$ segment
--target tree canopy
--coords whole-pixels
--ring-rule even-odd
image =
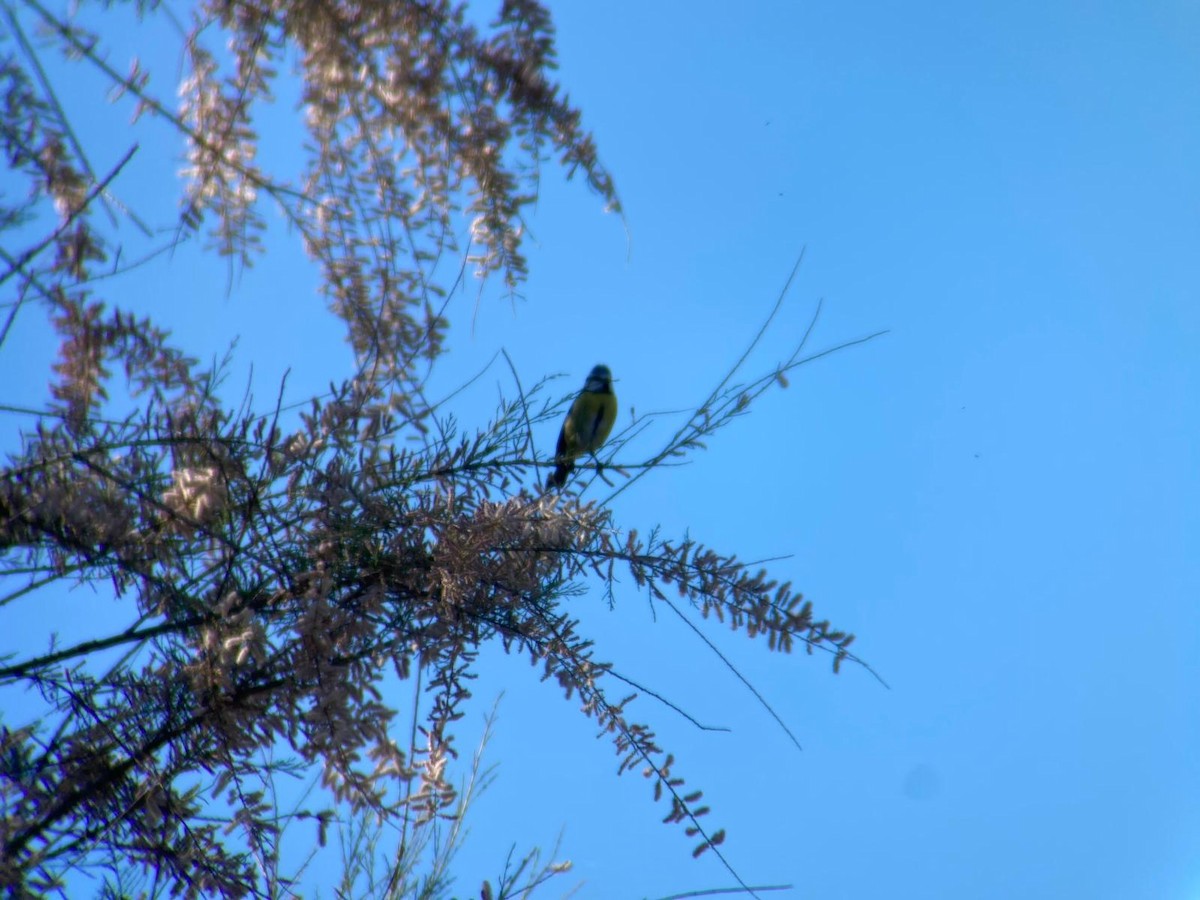
[[[119,600],[124,623],[79,643],[58,643],[48,622],[42,646],[0,646],[0,689],[32,688],[42,707],[30,720],[0,719],[0,883],[14,892],[60,893],[72,871],[94,873],[110,897],[131,892],[279,896],[299,878],[280,852],[285,829],[314,822],[321,838],[356,815],[403,822],[403,845],[387,857],[388,877],[358,892],[444,896],[444,874],[425,880],[410,857],[418,832],[461,808],[451,777],[456,725],[480,647],[491,642],[528,657],[611,738],[624,770],[639,770],[699,852],[719,850],[724,834],[650,726],[630,717],[631,687],[600,658],[563,601],[591,584],[615,600],[635,592],[731,625],[775,651],[827,651],[836,669],[853,639],[820,619],[793,586],[687,537],[675,541],[620,526],[607,503],[540,489],[551,461],[533,447],[534,426],[561,418],[565,404],[544,382],[515,388],[488,423],[456,423],[425,391],[450,329],[449,299],[465,271],[516,290],[526,277],[525,224],[544,172],[580,177],[608,209],[621,212],[615,186],[576,110],[557,81],[551,15],[534,0],[506,0],[487,26],[451,2],[201,2],[182,20],[158,2],[131,3],[139,17],[165,17],[185,69],[179,91],[159,89],[141,64],[116,61],[105,45],[109,3],[62,15],[33,0],[3,6],[6,30],[0,49],[0,136],[17,189],[0,195],[1,349],[16,319],[39,316],[59,346],[44,407],[4,409],[20,429],[0,472],[0,607],[6,615],[68,585],[84,585]],[[216,265],[249,266],[267,249],[267,209],[279,211],[315,267],[330,321],[339,323],[355,356],[354,372],[330,372],[331,390],[295,406],[243,404],[221,391],[221,362],[203,364],[150,316],[131,313],[122,275],[183,241],[204,240]],[[45,58],[113,91],[114,114],[169,133],[185,155],[176,221],[148,224],[120,201],[119,179],[138,176],[136,146],[108,170],[92,167],[87,134],[68,120]],[[640,424],[620,428],[597,463],[579,463],[586,480],[630,485],[665,462],[691,452],[809,357],[802,340],[793,355],[759,377],[728,373],[666,443],[634,462],[621,452]],[[305,139],[299,175],[273,171],[259,161],[259,117],[285,79],[298,78]],[[419,680],[426,699],[411,733],[384,697],[388,678]],[[319,770],[321,795],[283,811],[274,773]],[[517,884],[484,887],[502,897]]]

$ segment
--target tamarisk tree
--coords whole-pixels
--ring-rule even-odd
[[[0,885],[16,895],[67,892],[67,879],[87,874],[104,894],[289,895],[302,875],[281,850],[287,829],[306,819],[321,840],[359,815],[402,824],[400,849],[385,857],[387,878],[355,881],[369,866],[345,873],[346,894],[444,896],[446,880],[423,878],[410,853],[422,832],[462,809],[449,775],[455,728],[480,648],[489,642],[529,657],[611,737],[624,769],[640,771],[700,852],[722,852],[699,791],[686,785],[650,727],[631,718],[628,692],[561,602],[590,583],[615,597],[633,592],[731,624],[772,651],[826,650],[837,667],[852,638],[819,621],[797,591],[689,539],[673,542],[620,527],[606,504],[539,489],[545,474],[529,435],[564,409],[543,384],[516,391],[490,421],[465,428],[446,419],[424,389],[448,335],[447,299],[462,265],[515,290],[526,276],[522,226],[546,163],[582,179],[607,207],[620,211],[616,191],[577,112],[556,83],[553,23],[536,0],[507,0],[486,27],[446,0],[201,1],[183,18],[159,3],[83,5],[69,18],[34,0],[2,4],[0,139],[11,171],[0,199],[0,353],[15,323],[38,318],[58,342],[44,406],[4,409],[14,424],[0,476],[0,617],[13,616],[69,585],[94,588],[72,595],[82,617],[98,595],[115,598],[122,622],[75,644],[55,641],[49,624],[40,645],[0,645],[0,690],[38,700],[36,715],[0,718]],[[265,209],[278,210],[316,268],[327,308],[355,353],[356,369],[295,411],[222,399],[219,365],[201,365],[162,326],[122,301],[123,274],[162,248],[136,215],[119,201],[121,180],[136,177],[137,153],[97,170],[56,92],[47,55],[60,67],[112,89],[115,111],[170,134],[187,159],[167,246],[203,240],[217,265],[248,266],[267,247]],[[623,490],[663,461],[689,452],[804,359],[799,350],[775,370],[741,384],[727,378],[650,458],[621,465],[622,436],[610,443]],[[117,64],[105,47],[105,17],[131,11],[177,32],[185,73],[178,92],[157,93],[141,64]],[[271,101],[282,69],[298,78],[306,139],[302,173],[285,176],[259,162],[256,118]],[[398,678],[423,682],[419,727],[410,734],[384,699],[383,680]],[[285,810],[273,776],[282,771],[319,771],[319,791]],[[484,897],[518,890],[485,884]]]

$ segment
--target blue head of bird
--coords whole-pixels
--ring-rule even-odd
[[[612,384],[612,377],[610,369],[606,365],[598,364],[590,372],[585,382],[584,391],[601,393],[610,392]]]

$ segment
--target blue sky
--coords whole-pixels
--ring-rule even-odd
[[[599,14],[559,11],[563,78],[585,110],[625,200],[632,242],[577,194],[548,190],[528,304],[513,318],[499,306],[480,314],[476,342],[548,343],[549,369],[584,373],[581,331],[618,376],[620,398],[643,409],[675,408],[699,397],[754,332],[802,243],[809,248],[789,305],[760,360],[782,355],[824,297],[816,347],[890,328],[888,337],[812,365],[720,437],[694,465],[646,479],[617,502],[624,522],[683,531],[750,558],[792,554],[776,569],[802,587],[820,611],[859,634],[857,648],[892,685],[885,691],[859,670],[831,678],[820,660],[769,658],[733,634],[720,642],[802,739],[800,754],[694,639],[635,598],[601,621],[618,667],[733,735],[706,734],[655,710],[689,780],[703,786],[729,836],[728,856],[751,884],[795,883],[797,897],[1187,897],[1200,896],[1200,841],[1197,685],[1197,364],[1200,287],[1200,6],[1189,4],[798,4],[762,5],[743,18],[714,3],[679,9],[620,4]],[[513,673],[494,750],[502,775],[489,802],[544,823],[562,820],[588,896],[655,896],[729,883],[716,866],[684,860],[680,838],[639,812],[641,787],[611,785],[603,748],[582,753],[587,729],[525,704]],[[525,784],[561,756],[597,766],[591,784],[538,803]],[[513,724],[555,735],[527,763]]]
[[[615,501],[618,523],[644,532],[656,524],[750,559],[787,555],[773,570],[802,588],[821,614],[859,635],[856,647],[892,687],[851,666],[835,678],[821,658],[781,657],[707,622],[708,633],[780,713],[805,747],[798,751],[704,645],[626,585],[611,612],[596,593],[569,601],[596,636],[600,656],[725,733],[702,732],[647,697],[638,702],[691,786],[704,788],[730,860],[748,884],[795,884],[794,897],[1185,898],[1200,896],[1200,610],[1200,374],[1200,3],[763,3],[739,17],[727,3],[558,5],[561,77],[594,133],[627,208],[624,225],[579,184],[543,183],[523,301],[461,295],[438,380],[449,391],[504,347],[526,382],[560,372],[565,393],[598,361],[612,367],[625,413],[696,405],[758,330],[802,247],[808,251],[786,306],[750,365],[757,372],[788,354],[823,298],[814,350],[887,328],[889,335],[802,368],[686,466],[653,473]],[[487,657],[461,747],[501,690],[500,718],[488,754],[500,777],[477,807],[459,871],[464,895],[497,871],[511,842],[552,844],[560,829],[584,897],[653,897],[732,884],[711,857],[697,862],[640,777],[616,778],[612,747],[524,661]],[[225,291],[226,271],[186,253],[140,275],[139,299],[205,357],[239,337],[234,382],[269,404],[284,368],[295,400],[350,369],[295,249],[280,248]],[[17,384],[53,352],[31,316],[0,354],[0,401],[29,398]],[[500,366],[459,398],[459,420],[484,419],[510,380]],[[666,422],[627,448],[633,461],[653,452],[669,432]],[[142,202],[168,216],[171,199],[147,194]]]

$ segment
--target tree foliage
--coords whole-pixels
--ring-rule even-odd
[[[7,411],[21,433],[0,474],[0,615],[10,615],[62,586],[85,585],[118,600],[125,623],[79,643],[0,648],[0,689],[32,688],[43,707],[30,722],[4,717],[0,734],[0,884],[18,894],[59,892],[71,872],[94,875],[107,894],[287,895],[297,877],[280,853],[282,832],[307,820],[321,836],[375,819],[403,823],[403,844],[365,894],[444,895],[445,881],[416,881],[411,854],[424,830],[462,811],[448,768],[458,753],[454,733],[480,648],[491,641],[529,657],[611,737],[624,769],[642,771],[700,851],[719,848],[724,832],[706,825],[702,794],[686,786],[650,727],[630,719],[628,694],[561,601],[589,582],[617,595],[619,572],[657,601],[723,620],[776,650],[826,650],[840,664],[852,639],[818,619],[797,591],[691,540],[671,541],[619,528],[606,504],[541,492],[531,430],[564,409],[542,383],[520,392],[481,427],[460,428],[426,397],[424,385],[447,335],[446,301],[463,265],[516,289],[525,277],[524,220],[547,162],[580,176],[610,209],[619,199],[577,112],[554,80],[554,35],[548,12],[535,0],[505,0],[489,27],[473,25],[464,7],[441,1],[200,2],[183,22],[157,2],[136,3],[137,16],[165,16],[177,27],[186,71],[177,98],[154,91],[148,71],[113,61],[103,33],[33,0],[3,6],[6,34],[0,46],[0,141],[22,193],[0,196],[4,298],[0,350],[17,317],[41,316],[59,343],[44,409]],[[182,140],[186,164],[170,245],[202,235],[216,255],[246,266],[265,248],[266,208],[280,210],[316,267],[327,306],[355,353],[356,370],[296,414],[230,403],[219,391],[220,365],[202,365],[151,319],[130,312],[120,277],[143,256],[126,247],[114,222],[142,224],[118,199],[113,184],[137,163],[134,148],[109,171],[95,172],[40,60],[60,52],[79,78],[96,78],[138,117]],[[303,172],[290,180],[259,162],[257,120],[287,69],[299,76],[306,141]],[[798,354],[749,385],[724,381],[661,449],[627,475],[693,450],[805,357]],[[383,697],[385,679],[417,681],[425,697],[413,735]],[[319,770],[319,798],[285,805],[277,777]],[[484,894],[507,897],[520,889],[516,879]],[[102,23],[112,10],[82,5]]]

